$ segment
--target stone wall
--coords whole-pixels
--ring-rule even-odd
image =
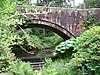
[[[100,8],[85,9],[77,9],[69,8],[71,9],[66,8],[52,7],[39,7],[25,6],[27,7],[23,6],[18,6],[18,9],[24,14],[26,14],[24,15],[29,17],[27,18],[36,19],[43,20],[51,22],[56,24],[59,25],[67,30],[73,34],[73,35],[78,36],[84,31],[84,29],[83,20],[87,18],[88,16],[92,14],[95,15],[96,19],[100,19]]]

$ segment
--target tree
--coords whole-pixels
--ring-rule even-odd
[[[14,37],[13,32],[12,34],[12,29],[10,29],[10,27],[12,23],[11,24],[10,20],[7,20],[14,11],[15,7],[15,2],[12,1],[14,0],[0,0],[0,71],[1,73],[2,68],[7,66],[9,62],[13,60],[14,58],[13,54],[11,53],[11,49],[10,45],[12,44]]]
[[[100,8],[100,0],[85,0],[86,8]]]
[[[38,2],[42,3],[44,5],[54,7],[67,7],[71,6],[70,1],[68,0],[45,0],[41,1],[43,0],[38,0]]]
[[[47,6],[56,7],[70,7],[71,5],[70,0],[37,0],[37,5]]]
[[[34,7],[34,5],[37,6],[43,6],[56,7],[71,7],[71,3],[70,0],[14,0],[19,3],[17,4],[29,3],[27,4],[32,4]]]

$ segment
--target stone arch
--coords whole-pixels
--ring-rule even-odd
[[[26,25],[24,26],[25,25],[20,25],[20,27],[24,29],[29,28],[37,27],[41,28],[48,29],[56,33],[60,36],[65,40],[66,40],[70,38],[75,37],[75,36],[63,27],[55,23],[50,22],[45,20],[36,19],[32,19],[32,21]]]

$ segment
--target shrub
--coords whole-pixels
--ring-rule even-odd
[[[64,56],[64,57],[72,54],[73,52],[74,50],[75,52],[76,45],[76,41],[73,37],[73,39],[67,40],[66,41],[61,43],[57,46],[56,47],[54,51],[54,55],[60,55],[61,57]]]
[[[64,69],[66,72],[66,74],[64,75],[99,75],[100,73],[100,69],[99,71],[100,67],[100,27],[98,26],[93,26],[95,27],[91,28],[83,33],[80,37],[76,38],[74,42],[74,44],[75,42],[74,47],[72,42],[70,46],[68,46],[68,50],[71,48],[69,47],[73,47],[73,49],[71,50],[77,50],[76,52],[72,54],[72,58],[68,61],[70,62],[67,62],[65,66],[68,68]],[[67,44],[66,46],[65,42],[61,43],[63,44],[58,45],[58,48],[56,49],[60,54],[60,50],[61,52],[63,49],[64,53],[67,49],[66,48]],[[69,41],[68,39],[67,43]]]
[[[79,69],[76,70],[80,69],[81,72],[83,68],[85,74],[94,75],[99,75],[100,73],[100,69],[99,71],[100,67],[100,27],[98,26],[94,26],[96,27],[91,28],[83,33],[80,37],[76,39],[77,43],[77,49],[78,51],[77,52],[73,54],[74,58],[72,58],[70,62],[73,62],[74,66]]]

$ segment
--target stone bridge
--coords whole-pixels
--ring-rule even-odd
[[[22,28],[26,28],[39,27],[49,29],[53,31],[59,35],[64,39],[65,39],[65,40],[70,38],[72,37],[76,37],[80,35],[84,30],[84,27],[83,20],[90,16],[91,14],[95,16],[97,18],[95,19],[100,19],[100,8],[96,9],[98,8],[88,9],[82,9],[68,8],[70,9],[66,8],[52,7],[40,7],[24,6],[18,6],[18,10],[22,11],[21,12],[21,14],[18,14],[24,16],[25,19],[32,19],[32,22],[31,22],[25,27]]]

